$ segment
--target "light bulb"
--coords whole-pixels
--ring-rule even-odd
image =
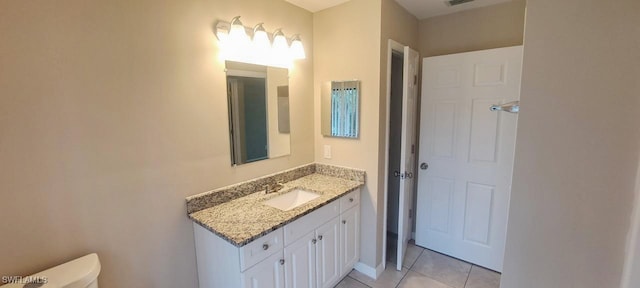
[[[304,59],[307,57],[306,56],[303,45],[299,36],[300,35],[295,35],[292,41],[290,49],[291,51],[291,57],[294,59]]]
[[[273,49],[275,53],[282,55],[286,55],[288,52],[289,47],[288,44],[287,40],[283,33],[279,28],[275,33],[274,31]]]
[[[229,37],[230,41],[234,42],[237,44],[244,43],[248,42],[249,39],[246,33],[245,28],[240,20],[239,21],[240,16],[237,16],[232,19],[231,24],[230,32],[229,33]]]
[[[291,58],[289,54],[289,47],[288,42],[280,28],[274,32],[274,36],[272,48],[272,57],[273,65],[281,67],[284,66],[289,66],[291,62]]]
[[[254,27],[253,44],[255,50],[257,54],[261,56],[268,57],[271,49],[269,37],[267,33],[262,25],[264,23],[259,23]]]

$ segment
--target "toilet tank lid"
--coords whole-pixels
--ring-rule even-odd
[[[101,268],[100,262],[97,254],[93,253],[88,255],[87,255],[32,275],[33,276],[40,276],[45,277],[50,281],[64,288],[79,287],[84,287],[96,280],[100,272]]]

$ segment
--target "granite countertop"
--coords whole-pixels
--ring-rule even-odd
[[[190,218],[203,227],[238,247],[244,246],[252,241],[273,231],[323,206],[345,194],[363,186],[363,182],[349,180],[315,173],[284,183],[284,187],[279,192],[266,194],[264,190],[218,205],[189,214]],[[307,203],[289,211],[282,211],[262,203],[264,201],[288,192],[297,188],[319,193],[321,196]]]

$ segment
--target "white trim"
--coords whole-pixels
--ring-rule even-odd
[[[226,69],[226,72],[227,76],[252,77],[250,78],[262,78],[266,79],[267,77],[267,73],[265,72],[252,71],[244,70]]]
[[[384,267],[385,261],[381,261],[383,262],[380,264],[375,268],[369,266],[361,262],[359,262],[354,265],[354,269],[367,276],[375,280],[376,279],[381,275],[385,268]]]
[[[387,70],[386,113],[386,117],[385,122],[386,126],[385,137],[384,164],[384,196],[383,231],[382,260],[382,272],[386,267],[386,260],[387,235],[386,230],[387,232],[388,204],[388,180],[389,170],[388,172],[389,160],[388,153],[389,153],[390,117],[391,85],[391,77],[392,55],[394,50],[404,55],[404,45],[391,39],[388,40],[387,63]]]
[[[636,177],[635,198],[631,221],[631,225],[628,232],[625,255],[625,263],[622,278],[622,288],[629,288],[638,287],[639,283],[633,283],[639,281],[638,277],[632,278],[634,271],[640,270],[640,252],[636,244],[640,243],[640,160]]]

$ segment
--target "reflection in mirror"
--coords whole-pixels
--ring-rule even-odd
[[[321,95],[321,121],[322,125],[321,129],[324,136],[351,138],[359,138],[359,99],[360,81],[355,81],[333,81],[323,85]]]
[[[228,105],[229,114],[231,157],[232,165],[238,165],[266,159],[290,155],[290,136],[288,70],[283,68],[278,68],[230,61],[226,61]]]

